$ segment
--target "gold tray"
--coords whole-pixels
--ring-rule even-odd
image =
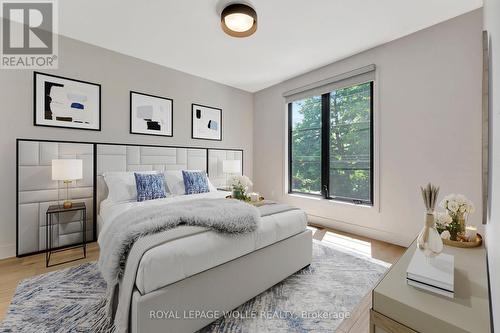
[[[245,202],[250,203],[258,203],[263,201],[266,199],[262,196],[260,196],[258,201],[244,200]],[[224,198],[228,199],[233,199],[232,195],[229,195]]]
[[[443,239],[443,244],[450,246],[461,248],[472,248],[480,246],[482,243],[482,236],[479,234],[477,234],[475,242],[466,242],[454,241],[447,239]]]
[[[260,196],[258,201],[247,200],[243,200],[243,202],[245,202],[251,205],[257,206],[261,206],[264,202],[263,201],[265,200],[263,196]],[[233,199],[233,196],[231,195],[229,195],[225,198],[228,199]]]

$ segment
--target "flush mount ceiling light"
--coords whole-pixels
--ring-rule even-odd
[[[224,32],[231,36],[236,37],[247,37],[253,34],[257,29],[257,14],[255,10],[248,5],[239,3],[234,3],[227,6],[222,10],[221,17],[221,26]]]

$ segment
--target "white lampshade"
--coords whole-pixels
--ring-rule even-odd
[[[224,160],[223,163],[223,172],[226,173],[240,173],[241,171],[241,161],[239,160]]]
[[[58,159],[56,160],[52,160],[52,180],[61,180],[65,181],[82,179],[83,169],[83,163],[81,159]]]

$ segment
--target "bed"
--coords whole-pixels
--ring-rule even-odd
[[[278,210],[262,217],[258,226],[254,231],[237,235],[230,235],[208,229],[189,226],[180,226],[162,233],[175,235],[164,241],[159,241],[141,253],[136,265],[130,263],[134,249],[142,245],[134,244],[119,288],[118,309],[115,319],[126,312],[126,326],[123,331],[136,332],[195,332],[214,321],[226,312],[235,308],[311,263],[312,253],[312,233],[306,228],[307,218],[302,210]],[[207,193],[180,195],[170,193],[166,198],[137,202],[133,200],[116,202],[108,200],[106,184],[102,176],[105,172],[117,168],[108,162],[106,171],[98,166],[97,220],[99,233],[106,233],[106,228],[118,224],[123,213],[129,211],[152,211],[156,208],[209,200],[230,201],[224,198],[229,193],[213,189]],[[109,149],[104,149],[103,155],[110,154]]]

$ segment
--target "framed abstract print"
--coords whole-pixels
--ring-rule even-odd
[[[207,106],[198,104],[192,104],[192,139],[198,139],[211,140],[222,141],[222,109]]]
[[[34,72],[34,126],[43,126],[79,129],[101,131],[101,87],[99,84],[36,72]]]
[[[173,99],[162,97],[131,91],[130,94],[130,133],[172,137],[173,135]]]

